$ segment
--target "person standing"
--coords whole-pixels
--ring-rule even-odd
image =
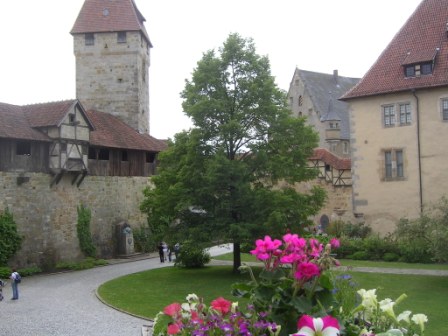
[[[158,250],[160,259],[160,262],[163,263],[164,261],[164,246],[163,242],[160,242],[158,246]]]
[[[15,270],[17,269],[12,269],[12,272],[10,277],[13,294],[12,300],[18,300],[19,298],[18,285],[20,277],[19,273]]]

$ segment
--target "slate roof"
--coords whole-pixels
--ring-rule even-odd
[[[123,148],[136,150],[153,151],[158,152],[164,150],[167,146],[165,142],[157,139],[147,134],[140,134],[121,120],[107,113],[95,111],[87,111],[87,115],[96,129],[90,133],[90,144],[96,146],[115,148]]]
[[[351,159],[347,158],[341,158],[335,155],[326,149],[322,148],[318,148],[314,149],[313,154],[309,159],[312,160],[319,160],[339,170],[350,170],[351,168]]]
[[[342,101],[355,98],[416,89],[443,86],[448,85],[448,41],[447,34],[448,12],[448,0],[423,0],[372,66],[357,85],[351,90],[341,97]],[[422,75],[418,77],[405,78],[403,65],[417,63],[430,60],[434,59],[434,67],[432,75]]]
[[[0,138],[4,138],[19,139],[37,141],[52,141],[46,134],[38,130],[39,127],[59,126],[68,112],[71,111],[74,104],[79,104],[79,100],[67,100],[65,101],[53,102],[21,106],[2,103],[0,103]],[[163,150],[167,147],[166,142],[157,139],[147,134],[141,134],[136,131],[116,117],[106,113],[94,111],[89,111],[84,113],[92,127],[90,134],[90,144],[94,146],[158,152]]]
[[[137,7],[134,0],[85,0],[80,12],[70,33],[72,34],[106,32],[133,31],[141,31],[151,48],[152,46],[144,24],[146,20]]]
[[[358,83],[359,78],[344,77],[337,74],[328,74],[297,69],[299,75],[302,80],[309,95],[315,107],[321,114],[324,120],[339,120],[340,118],[341,139],[350,139],[349,116],[349,105],[342,101],[336,100],[342,95]]]

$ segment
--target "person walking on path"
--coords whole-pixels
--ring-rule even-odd
[[[162,262],[163,264],[165,259],[164,254],[164,246],[163,242],[160,242],[158,246],[158,250],[161,264]]]
[[[12,272],[10,277],[13,294],[12,300],[17,300],[19,299],[18,284],[20,280],[20,276],[16,269],[12,269]]]

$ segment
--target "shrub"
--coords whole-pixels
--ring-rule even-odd
[[[337,256],[339,259],[348,258],[355,253],[362,250],[362,240],[358,238],[352,238],[344,237],[344,236],[340,238],[340,247],[336,250]]]
[[[427,215],[423,215],[419,218],[414,220],[404,219],[400,220],[394,233],[396,235],[401,255],[401,261],[413,263],[429,263],[432,259],[432,255],[430,251],[430,241],[428,236],[427,238],[427,232],[429,232],[431,224],[431,220]]]
[[[371,260],[382,260],[384,253],[397,253],[398,255],[398,250],[396,242],[392,240],[392,238],[388,236],[383,238],[378,235],[373,235],[368,237],[363,240],[363,249],[369,256]]]
[[[17,270],[19,274],[23,277],[29,276],[40,273],[43,271],[38,267],[27,267],[29,268],[25,268],[19,269]],[[0,279],[5,279],[9,278],[13,270],[9,267],[0,267]]]
[[[384,254],[382,259],[385,261],[390,262],[398,261],[400,258],[400,256],[398,254],[390,252],[388,252]]]
[[[349,256],[348,257],[348,258],[356,260],[369,260],[370,258],[367,252],[365,251],[358,251]]]
[[[135,247],[136,251],[146,253],[157,250],[157,244],[155,240],[154,241],[154,236],[150,234],[150,229],[151,228],[142,226],[139,228],[137,228],[133,230],[133,234]]]
[[[56,269],[63,270],[80,270],[89,269],[93,268],[97,266],[103,266],[108,264],[108,261],[101,259],[87,258],[83,260],[78,262],[70,262],[64,261],[60,262],[56,265]]]
[[[88,208],[81,204],[81,205],[77,207],[78,219],[77,226],[77,230],[80,247],[81,251],[88,257],[96,257],[96,248],[93,243],[92,236],[90,230],[91,212]]]
[[[203,267],[206,263],[210,262],[210,254],[206,252],[203,248],[194,243],[190,242],[184,242],[181,246],[180,252],[177,258],[174,265],[189,268],[199,268]]]
[[[347,224],[340,220],[336,220],[331,222],[326,230],[326,232],[330,235],[340,238],[343,234],[344,232],[344,228]]]
[[[348,223],[344,225],[343,230],[343,234],[348,237],[355,238],[364,238],[368,237],[371,233],[372,231],[371,227],[367,225],[364,223],[358,223],[354,224],[350,223]]]
[[[428,262],[432,261],[441,262],[448,262],[448,199],[444,197],[432,207],[425,209],[425,211],[419,218],[410,220],[408,219],[401,219],[397,226],[395,234],[402,250],[403,260],[410,262]]]
[[[5,266],[10,258],[20,249],[22,238],[17,231],[17,227],[12,214],[7,207],[3,212],[0,212],[0,266]]]

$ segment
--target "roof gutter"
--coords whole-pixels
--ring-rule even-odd
[[[416,94],[416,89],[412,89],[411,91],[416,100],[416,107],[417,129],[417,148],[418,164],[419,186],[419,191],[420,209],[420,213],[423,213],[423,197],[422,182],[422,178],[421,157],[421,148],[420,121],[419,100],[418,96]]]

